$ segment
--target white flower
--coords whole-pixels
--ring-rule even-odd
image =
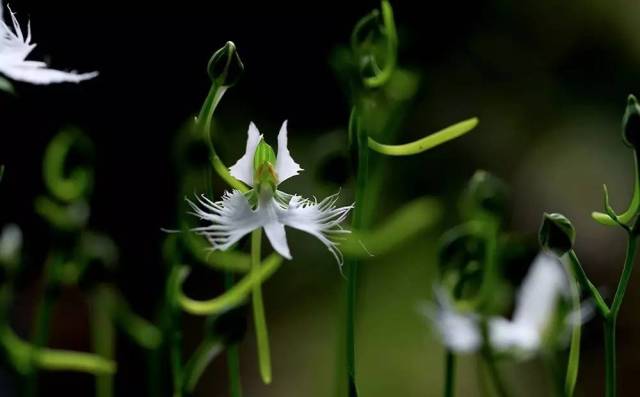
[[[62,82],[78,82],[89,79],[97,76],[97,72],[79,74],[74,72],[66,72],[48,68],[46,63],[40,61],[26,60],[27,57],[37,45],[31,41],[31,31],[30,24],[28,24],[26,38],[24,35],[14,13],[9,9],[12,27],[5,21],[4,14],[4,6],[1,0],[0,1],[0,73],[14,80],[28,82],[34,84],[46,84]]]
[[[517,295],[515,309],[511,319],[495,316],[488,318],[487,323],[490,344],[495,351],[500,352],[513,351],[525,356],[535,353],[541,348],[544,336],[551,321],[557,304],[561,296],[566,294],[569,287],[567,277],[558,259],[548,254],[541,253],[536,258],[526,276]],[[435,315],[430,314],[442,341],[448,349],[460,353],[474,352],[482,347],[482,334],[480,326],[480,320],[475,313],[467,313],[456,310],[446,298],[438,294],[439,307]]]
[[[298,174],[303,169],[292,158],[287,147],[287,124],[285,120],[278,135],[278,151],[276,156],[270,146],[266,144],[255,125],[251,123],[249,127],[245,154],[229,169],[232,176],[253,188],[245,194],[237,190],[224,193],[221,201],[214,202],[203,195],[197,198],[197,203],[187,200],[193,209],[193,215],[212,224],[193,229],[207,238],[211,244],[213,250],[227,250],[244,236],[256,229],[263,228],[268,239],[275,250],[285,258],[291,259],[285,231],[285,225],[308,233],[319,239],[335,257],[338,263],[342,265],[342,255],[337,246],[336,239],[350,231],[342,229],[340,225],[354,206],[335,207],[339,194],[330,196],[319,202],[305,199],[297,195],[291,195],[276,189],[282,182]]]

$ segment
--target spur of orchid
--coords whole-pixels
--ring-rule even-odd
[[[36,44],[32,43],[30,22],[27,26],[26,38],[15,15],[8,7],[11,16],[12,28],[6,22],[4,16],[4,3],[0,0],[0,73],[13,80],[22,81],[34,84],[47,84],[63,82],[72,82],[77,83],[97,76],[97,72],[85,73],[66,72],[49,68],[45,62],[30,60],[26,59],[36,46]]]
[[[308,233],[320,240],[333,255],[341,267],[343,262],[342,252],[338,249],[340,237],[351,232],[340,227],[354,205],[336,207],[339,192],[320,201],[306,199],[298,195],[291,195],[278,189],[281,183],[294,176],[298,175],[302,169],[293,159],[288,149],[287,120],[280,129],[277,140],[277,156],[271,146],[267,144],[255,125],[250,122],[245,154],[229,169],[231,175],[251,187],[246,193],[236,190],[224,193],[222,200],[214,202],[204,195],[197,196],[197,203],[187,200],[193,210],[192,214],[211,224],[191,229],[207,238],[214,250],[227,250],[249,233],[259,228],[263,228],[268,239],[274,249],[286,259],[292,259],[286,236],[285,225]]]

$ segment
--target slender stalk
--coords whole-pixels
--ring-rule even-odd
[[[267,384],[271,383],[272,376],[271,371],[270,349],[262,292],[260,283],[254,283],[252,290],[252,302],[256,335],[259,366],[260,371],[263,381]],[[261,229],[257,229],[252,232],[251,239],[251,246],[252,272],[258,272],[261,264],[261,240],[262,234]]]
[[[594,300],[597,308],[599,312],[604,318],[608,317],[610,310],[608,306],[597,289],[589,279],[584,270],[574,250],[570,250],[568,254],[573,271],[576,278],[582,287],[584,289],[588,291]]]
[[[227,346],[227,352],[226,350],[229,384],[230,397],[241,397],[242,395],[240,375],[240,370],[239,353],[237,344]],[[225,286],[227,290],[233,287],[234,281],[233,273],[227,272],[225,276]]]
[[[611,308],[611,316],[615,318],[618,314],[625,294],[628,286],[633,268],[634,261],[637,248],[637,239],[635,232],[629,234],[629,238],[627,248],[625,262],[620,280],[619,281]],[[636,226],[633,230],[637,230]]]
[[[56,267],[59,260],[58,256],[55,254],[49,257],[49,259],[45,265],[45,270],[43,283],[44,295],[38,307],[36,315],[34,331],[32,337],[32,344],[35,352],[46,345],[49,337],[49,330],[55,298],[54,287],[51,283],[50,278],[50,274],[54,272],[54,268]],[[29,397],[37,395],[38,377],[38,368],[34,365],[26,378],[25,395]]]
[[[456,357],[451,351],[447,351],[445,355],[445,378],[444,393],[444,397],[453,397],[455,393],[455,375]]]
[[[181,318],[180,311],[176,295],[177,287],[180,282],[180,267],[172,263],[167,285],[167,289],[166,294],[167,304],[166,308],[168,312],[167,317],[168,322],[167,327],[171,370],[173,386],[173,397],[182,397],[183,383],[182,343]]]
[[[616,391],[617,387],[616,382],[616,334],[616,321],[615,316],[605,319],[604,326],[605,363],[606,385],[605,393],[606,397],[615,397],[617,392]]]
[[[113,360],[115,353],[115,345],[114,347],[115,333],[114,326],[111,317],[113,306],[113,297],[107,286],[98,286],[93,297],[93,306],[91,316],[91,322],[94,350],[97,355],[109,360]],[[113,374],[105,374],[96,376],[96,397],[110,397],[114,395],[114,378]]]
[[[358,394],[356,380],[355,337],[355,313],[357,293],[357,277],[359,262],[358,258],[348,258],[345,262],[347,283],[346,288],[346,304],[347,308],[346,313],[346,360],[348,392],[348,397],[356,397]],[[356,183],[355,206],[353,212],[352,229],[355,231],[362,231],[364,225],[363,208],[361,204],[365,200],[368,176],[368,138],[365,132],[359,125],[356,118],[356,123],[349,123],[356,128],[352,133],[352,139],[357,139],[357,160]],[[352,113],[352,118],[357,116],[355,108]]]
[[[489,333],[487,321],[483,320],[481,324],[481,328],[483,341],[483,347],[481,353],[483,359],[486,364],[490,378],[493,384],[497,396],[502,397],[509,397],[510,394],[496,364],[494,351],[489,340]]]
[[[484,360],[487,366],[488,372],[494,386],[496,393],[499,397],[509,397],[510,395],[508,392],[505,384],[495,362],[492,352],[488,351],[484,353]]]

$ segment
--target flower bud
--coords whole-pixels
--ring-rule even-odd
[[[543,216],[543,221],[539,233],[539,242],[542,247],[553,252],[560,257],[572,249],[575,241],[575,230],[572,224],[564,215],[556,213],[549,214],[545,213]]]
[[[229,40],[225,45],[214,53],[208,64],[208,73],[212,81],[222,86],[230,87],[236,84],[244,70],[244,66],[240,58],[234,43]]]
[[[473,176],[467,186],[466,199],[469,206],[472,210],[478,209],[497,216],[502,216],[506,210],[507,205],[508,191],[506,186],[500,179],[485,171],[479,169]]]
[[[640,148],[640,108],[634,95],[629,95],[626,109],[624,114],[622,123],[623,133],[623,140],[626,145],[632,148]]]

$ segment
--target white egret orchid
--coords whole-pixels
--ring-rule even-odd
[[[63,82],[73,82],[77,83],[97,76],[97,72],[83,73],[67,72],[48,68],[45,62],[30,60],[26,59],[36,46],[32,41],[30,24],[27,25],[26,38],[14,13],[7,7],[11,16],[11,21],[12,27],[5,21],[4,14],[4,6],[1,0],[0,1],[0,73],[13,80],[22,81],[34,84],[47,84]]]
[[[192,229],[209,239],[213,250],[226,250],[235,244],[244,236],[256,229],[263,228],[272,246],[279,254],[288,259],[292,259],[285,232],[285,225],[308,233],[319,239],[335,257],[340,266],[343,261],[336,239],[349,232],[340,226],[354,206],[335,207],[338,197],[337,193],[319,202],[288,194],[278,190],[279,185],[286,180],[298,174],[303,169],[292,158],[287,146],[287,121],[284,121],[278,135],[278,151],[277,156],[252,122],[249,127],[245,154],[229,169],[231,175],[252,188],[245,194],[235,189],[224,194],[221,201],[213,202],[202,194],[197,198],[198,203],[187,200],[193,209],[192,214],[212,224]]]
[[[488,334],[489,342],[494,350],[498,352],[514,351],[524,356],[535,354],[542,346],[543,338],[550,324],[559,300],[569,289],[568,278],[558,258],[542,252],[535,259],[522,284],[517,296],[515,309],[511,319],[495,316],[487,319]],[[451,303],[441,294],[437,294],[440,306],[435,314],[431,313],[437,331],[444,345],[449,349],[458,353],[475,352],[481,348],[483,341],[481,329],[481,320],[476,313],[466,313],[455,309]]]

